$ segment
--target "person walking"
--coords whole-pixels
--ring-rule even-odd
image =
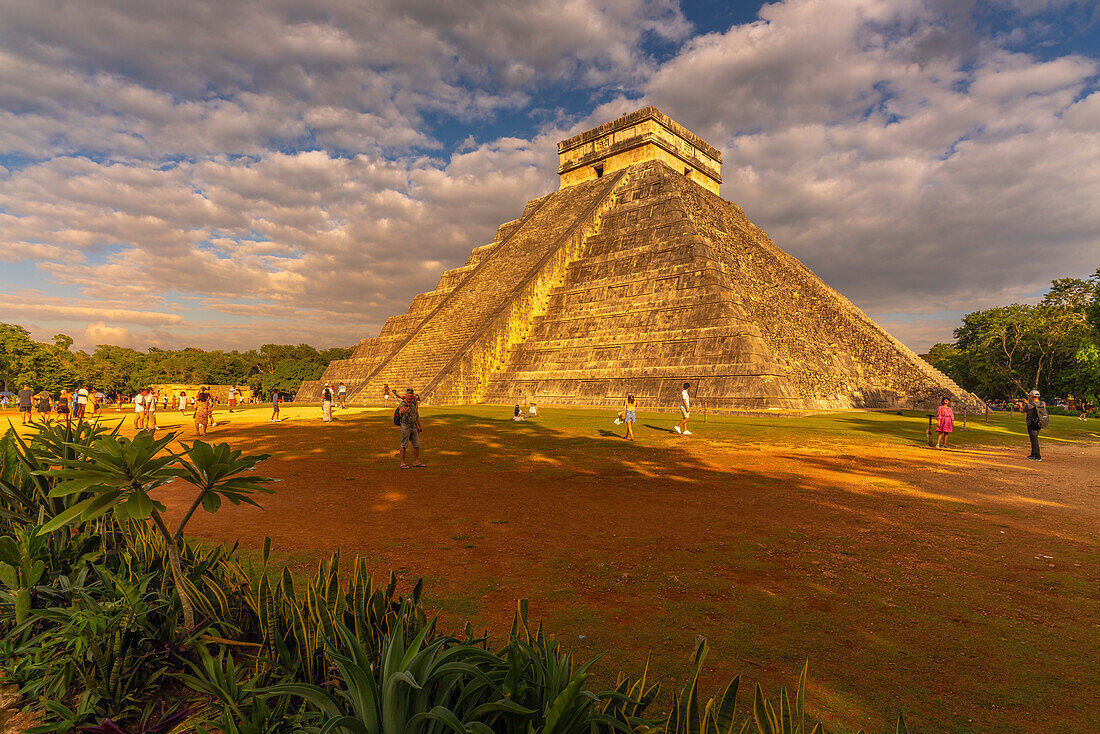
[[[228,393],[228,412],[231,414],[238,401],[237,398],[238,393],[236,386],[230,386]]]
[[[207,388],[203,385],[195,397],[195,409],[193,418],[196,432],[200,435],[205,435],[212,422],[213,400]]]
[[[406,449],[411,444],[413,448],[414,467],[421,468],[425,466],[420,460],[420,440],[419,435],[422,431],[418,411],[418,401],[412,388],[408,388],[402,401],[396,410],[395,421],[399,426],[401,433],[400,456],[401,461],[400,468],[405,470],[410,468],[406,461]]]
[[[332,413],[334,397],[333,392],[329,384],[326,383],[322,391],[322,406],[323,422],[330,422],[333,420]]]
[[[346,408],[346,402],[347,388],[344,382],[340,382],[337,391],[339,406],[342,409]]]
[[[56,403],[56,411],[59,420],[63,419],[68,420],[72,411],[73,399],[71,394],[67,389],[62,389]]]
[[[148,390],[143,387],[133,399],[134,413],[134,430],[143,430],[145,426],[146,415],[148,395]]]
[[[1049,416],[1045,402],[1041,400],[1041,393],[1038,389],[1030,391],[1028,401],[1020,406],[1025,416],[1025,422],[1031,445],[1031,452],[1027,459],[1034,461],[1041,461],[1040,448],[1038,438],[1040,431],[1048,426]]]
[[[272,405],[273,413],[270,422],[281,422],[280,413],[280,409],[281,397],[279,391],[274,391],[272,394]]]
[[[630,392],[627,396],[624,404],[623,413],[623,422],[627,425],[625,438],[634,441],[635,439],[633,431],[633,426],[636,420],[637,403],[634,393]]]
[[[388,406],[390,398],[391,390],[387,382],[383,388],[383,396],[385,404]]]
[[[682,420],[675,428],[676,432],[685,435],[693,435],[691,431],[686,427],[690,418],[690,397],[688,391],[691,383],[684,382],[681,397],[680,411],[682,416]]]
[[[159,398],[155,391],[154,392],[151,388],[147,397],[145,420],[145,424],[146,430],[155,431],[157,427],[156,417],[157,405]]]
[[[84,418],[91,391],[86,384],[77,390],[75,397],[75,403],[73,409],[73,418],[80,421]]]
[[[50,393],[45,390],[38,394],[38,401],[37,410],[45,422],[51,421],[52,406]]]
[[[18,406],[21,418],[21,425],[25,425],[31,421],[31,415],[33,399],[33,392],[28,384],[24,384],[18,394]]]
[[[188,399],[185,391],[181,391],[178,397],[178,405],[181,415],[184,415],[187,409],[188,405]]]
[[[941,403],[937,410],[937,426],[936,430],[938,435],[934,448],[939,449],[948,449],[947,443],[948,435],[953,432],[954,415],[953,410],[950,406],[950,397],[943,397]]]

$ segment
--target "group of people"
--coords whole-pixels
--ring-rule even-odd
[[[36,393],[25,383],[16,395],[22,426],[32,422],[32,414],[36,411],[42,421],[49,422],[55,415],[59,420],[80,419],[97,413],[105,396],[85,385],[73,391],[63,389],[54,397],[47,389]],[[7,396],[1,400],[6,408]]]
[[[1026,400],[1015,401],[1013,408],[1024,414],[1026,427],[1029,437],[1031,450],[1026,459],[1033,461],[1042,461],[1039,440],[1039,433],[1048,426],[1049,416],[1046,403],[1041,399],[1041,391],[1031,390]],[[936,429],[937,437],[933,448],[943,450],[948,448],[948,438],[953,431],[954,423],[954,412],[950,405],[950,398],[945,396],[938,407],[936,415]]]

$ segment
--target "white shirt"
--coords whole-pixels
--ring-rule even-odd
[[[690,402],[689,395],[687,389],[682,390],[682,404],[685,409],[690,408]]]
[[[146,396],[140,395],[135,396],[133,401],[134,405],[134,411],[137,413],[144,412],[145,410]]]
[[[81,388],[77,393],[77,404],[87,404],[89,396],[89,392],[85,389]]]
[[[236,390],[231,388],[228,393],[228,395],[229,399],[235,399],[236,397]]]

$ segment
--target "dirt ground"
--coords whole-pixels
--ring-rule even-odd
[[[268,535],[295,570],[307,571],[322,554],[364,555],[380,575],[396,569],[405,584],[425,576],[427,602],[441,610],[444,628],[458,630],[466,620],[500,638],[520,597],[582,659],[605,652],[596,669],[610,684],[619,669],[636,676],[650,657],[655,667],[681,675],[697,634],[710,641],[707,681],[710,691],[740,672],[744,685],[759,681],[771,694],[795,684],[801,664],[809,658],[808,708],[836,731],[890,732],[898,711],[905,711],[912,732],[1082,732],[1100,729],[1100,464],[1097,429],[1059,418],[1044,446],[1044,463],[1029,462],[1016,417],[998,416],[956,434],[950,452],[923,447],[923,416],[861,413],[793,419],[712,418],[690,437],[673,434],[671,415],[641,414],[635,445],[618,438],[606,412],[550,410],[527,424],[512,424],[508,408],[483,407],[424,410],[424,470],[398,470],[395,431],[387,411],[345,410],[334,424],[321,424],[318,408],[288,407],[281,424],[268,423],[269,409],[222,414],[211,438],[272,456],[259,472],[280,479],[260,509],[228,506],[216,515],[198,514],[190,526],[194,535],[257,549]],[[189,501],[185,491],[168,486],[162,497],[176,513]]]

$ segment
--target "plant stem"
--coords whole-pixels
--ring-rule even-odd
[[[178,543],[182,536],[184,528],[187,523],[193,514],[197,509],[201,503],[204,496],[205,496],[205,492],[200,492],[191,505],[179,523],[177,528],[172,538]]]
[[[184,617],[183,628],[190,630],[195,625],[193,608],[185,587],[177,542],[167,527],[159,511],[155,507],[150,515],[165,540],[174,582],[180,599]]]

